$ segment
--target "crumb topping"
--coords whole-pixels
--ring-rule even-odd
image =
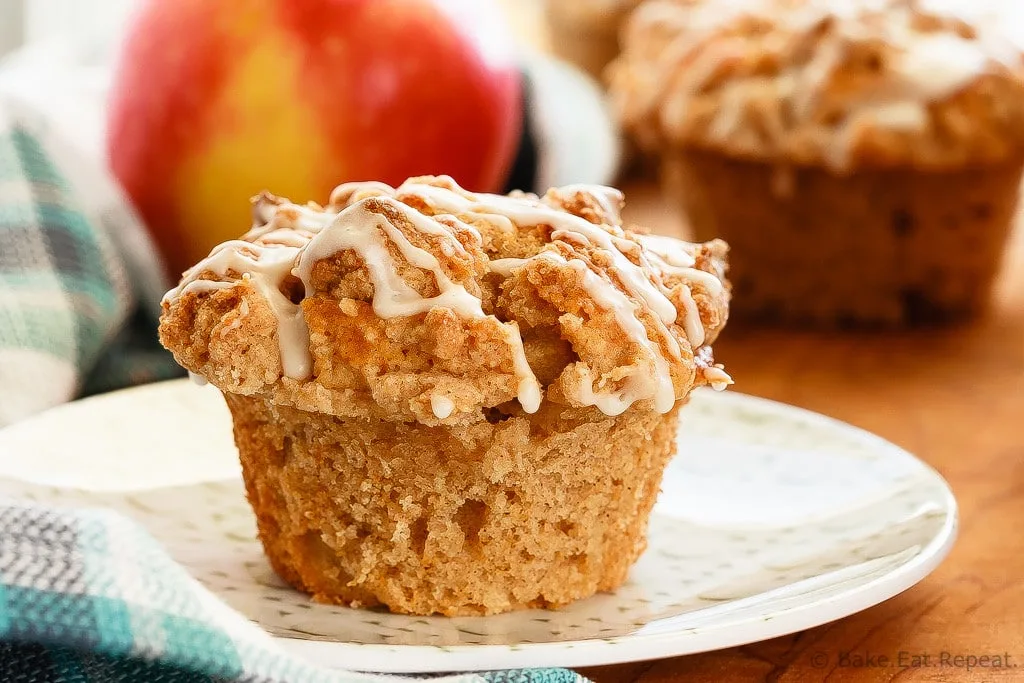
[[[670,142],[695,145],[743,157],[825,165],[841,171],[863,165],[915,164],[938,167],[999,160],[1024,151],[1024,5],[1006,0],[651,0],[634,12],[623,34],[623,55],[610,69],[614,106],[621,119],[648,147]]]
[[[326,206],[299,205],[266,193],[253,200],[254,226],[242,238],[219,245],[164,297],[160,338],[186,368],[224,390],[244,394],[273,392],[286,403],[342,415],[382,414],[434,423],[483,420],[481,410],[518,401],[517,411],[536,412],[544,399],[572,407],[592,407],[617,416],[638,401],[649,401],[658,412],[667,412],[697,384],[724,388],[732,380],[713,360],[710,345],[727,320],[729,292],[724,279],[724,243],[691,244],[665,237],[637,234],[621,227],[622,193],[607,187],[571,186],[553,189],[543,196],[521,193],[505,196],[469,193],[446,176],[414,178],[395,188],[381,183],[349,183],[336,188]]]

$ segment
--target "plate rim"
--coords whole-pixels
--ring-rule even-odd
[[[436,646],[432,645],[397,645],[305,640],[270,634],[274,642],[288,652],[320,666],[398,674],[542,667],[587,667],[688,655],[728,648],[783,636],[825,624],[865,610],[908,590],[932,573],[949,554],[956,541],[959,525],[959,507],[950,485],[936,469],[911,452],[873,432],[825,414],[783,402],[733,391],[721,392],[698,390],[707,400],[735,405],[745,405],[760,412],[783,413],[850,434],[891,456],[910,460],[928,482],[942,492],[943,525],[929,541],[903,562],[883,574],[824,598],[791,606],[769,615],[750,614],[735,621],[724,620],[712,625],[641,634],[539,643]],[[62,404],[0,429],[0,448],[8,435],[57,419],[67,412],[84,410],[140,392],[166,392],[190,383],[186,377],[130,387]],[[788,589],[810,579],[784,585]]]
[[[943,486],[946,506],[943,526],[931,541],[906,561],[881,576],[824,599],[791,607],[768,617],[752,615],[734,622],[724,622],[714,626],[646,634],[630,634],[612,637],[517,645],[461,645],[453,646],[365,644],[346,642],[303,640],[273,635],[275,641],[294,654],[324,666],[391,673],[426,673],[543,667],[590,667],[674,657],[715,651],[780,637],[826,624],[870,608],[896,596],[918,584],[935,570],[948,555],[956,541],[959,525],[958,507],[949,486]],[[387,658],[399,655],[415,660],[414,667]],[[723,639],[720,633],[732,629],[740,632]],[[772,622],[776,627],[757,629],[752,626]],[[388,669],[381,669],[380,663],[387,663]],[[802,582],[795,582],[785,587],[797,586]]]

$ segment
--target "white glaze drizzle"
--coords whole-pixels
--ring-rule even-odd
[[[612,257],[615,271],[630,292],[642,299],[665,324],[675,322],[676,310],[666,296],[653,285],[640,266],[632,263],[612,242],[612,234],[608,229],[540,201],[494,195],[480,195],[481,201],[474,201],[445,188],[411,182],[407,182],[395,190],[398,196],[407,193],[421,195],[430,204],[451,212],[476,214],[487,217],[501,216],[512,225],[527,226],[548,225],[555,230],[551,236],[555,239],[576,234],[594,246],[605,250]],[[616,190],[603,191],[595,188],[591,193],[612,216],[618,215],[610,200],[609,196],[620,196]],[[583,190],[583,186],[569,186],[576,191]]]
[[[231,289],[238,285],[238,282],[230,281],[218,281],[201,279],[189,282],[183,286],[176,288],[165,294],[163,301],[169,301],[188,293],[206,293],[223,289]]]
[[[330,205],[335,206],[343,203],[347,205],[350,203],[350,197],[355,194],[362,192],[385,196],[394,196],[395,188],[385,183],[378,181],[365,181],[361,182],[349,182],[339,185],[333,190],[329,201]]]
[[[584,405],[596,405],[604,414],[619,415],[637,400],[652,398],[655,410],[662,413],[668,412],[675,403],[674,386],[667,362],[659,347],[648,338],[646,329],[636,315],[636,306],[624,293],[596,274],[582,260],[574,259],[566,263],[581,276],[582,285],[598,306],[613,312],[620,327],[630,340],[645,350],[651,360],[651,367],[645,369],[641,367],[635,368],[626,381],[623,392],[594,392],[592,382],[586,381],[580,383],[577,398]]]
[[[673,238],[660,235],[639,235],[638,239],[648,252],[655,254],[665,263],[676,268],[693,268],[696,262],[694,257],[687,251],[679,241]]]
[[[304,246],[296,243],[296,237],[308,236],[323,229],[333,218],[335,214],[314,206],[301,206],[263,193],[256,199],[253,205],[254,225],[240,240],[247,241],[257,241],[280,244],[282,246]]]
[[[671,324],[675,322],[677,311],[665,294],[654,285],[641,266],[635,264],[627,258],[612,240],[612,236],[605,230],[586,221],[581,221],[573,227],[557,229],[551,234],[554,239],[568,239],[575,242],[580,234],[591,244],[604,250],[612,257],[612,269],[630,293],[644,301],[664,324]]]
[[[639,240],[646,250],[646,254],[650,264],[663,274],[675,275],[694,284],[698,284],[714,297],[723,293],[723,285],[721,280],[712,273],[696,268],[694,257],[685,250],[681,242],[672,238],[658,235],[640,235]]]
[[[462,216],[475,215],[498,227],[505,232],[514,232],[515,226],[511,220],[499,210],[493,210],[475,194],[471,199],[447,188],[420,183],[406,182],[398,188],[395,195],[411,194],[419,197],[441,215],[448,215],[458,220]],[[460,221],[464,225],[475,232],[477,230],[467,223]]]
[[[309,291],[313,291],[312,268],[315,263],[340,251],[354,250],[363,260],[374,288],[373,309],[376,315],[384,319],[428,312],[433,307],[446,307],[467,318],[483,318],[480,299],[469,293],[465,287],[450,280],[433,254],[412,244],[400,229],[391,224],[386,217],[368,209],[365,199],[342,211],[327,228],[316,234],[303,251],[296,267],[296,273]],[[433,297],[423,297],[399,275],[397,265],[388,250],[385,235],[410,265],[432,272],[440,294]],[[408,214],[412,210],[395,200],[379,196],[375,201],[381,201]],[[451,234],[443,231],[449,241],[455,241]]]
[[[519,331],[518,323],[512,321],[503,325],[506,334],[506,338],[512,353],[513,367],[519,379],[517,390],[517,397],[525,412],[534,413],[539,409],[542,398],[541,388],[527,360],[521,335]]]
[[[745,109],[773,97],[788,100],[797,119],[808,118],[852,48],[874,42],[886,46],[882,77],[886,86],[850,96],[844,103],[844,116],[834,133],[824,138],[823,158],[833,167],[847,168],[853,148],[866,129],[919,130],[929,124],[928,104],[950,97],[998,64],[1019,71],[1024,47],[1024,6],[1011,0],[856,0],[808,0],[792,3],[769,0],[702,1],[681,3],[670,0],[650,0],[635,11],[625,37],[626,57],[616,68],[616,79],[635,86],[625,86],[616,104],[629,119],[638,121],[654,113],[664,130],[677,137],[684,134],[690,105],[722,68],[751,50],[746,36],[729,37],[728,27],[754,22],[771,28],[758,31],[756,41],[776,30],[774,47],[758,48],[773,51],[809,38],[825,26],[825,38],[816,45],[810,61],[798,61],[769,77],[742,76],[719,84],[720,97],[708,130],[711,139],[753,146],[760,144],[758,135],[741,135]],[[967,38],[945,25],[934,30],[915,20],[921,15],[960,21],[973,28],[975,36]],[[775,139],[783,134],[781,121],[766,115],[756,119]],[[649,48],[649,29],[657,35],[669,32],[674,36],[654,53]],[[639,55],[635,68],[624,69],[634,51]]]
[[[223,338],[241,326],[243,320],[249,313],[249,305],[247,300],[243,299],[240,303],[238,313],[231,323],[220,330],[220,336]]]
[[[492,222],[499,217],[512,226],[548,225],[553,228],[552,239],[563,239],[604,250],[612,259],[613,271],[631,294],[643,300],[654,313],[658,330],[673,357],[680,358],[680,347],[667,326],[676,322],[677,312],[671,301],[651,280],[644,268],[647,263],[642,249],[637,249],[640,265],[634,264],[623,252],[623,242],[629,247],[637,243],[626,240],[618,226],[600,226],[562,209],[557,199],[582,193],[594,199],[609,219],[620,221],[619,210],[623,198],[621,192],[613,188],[600,186],[570,185],[558,189],[555,195],[538,199],[527,196],[513,197],[486,194],[465,196],[447,188],[409,181],[396,188],[395,195],[411,194],[422,198],[433,207],[455,214],[477,214]],[[683,327],[693,347],[703,344],[704,330],[695,303],[686,307]],[[717,295],[721,292],[721,284],[714,275],[694,268],[677,272],[681,276],[700,281],[707,289]]]
[[[621,209],[624,199],[622,192],[612,187],[577,184],[571,184],[558,188],[558,195],[566,195],[585,194],[595,199],[605,215],[609,220],[611,225],[621,225]],[[550,199],[544,203],[551,204]]]
[[[653,283],[644,268],[647,264],[642,248],[636,249],[640,265],[633,263],[623,252],[623,248],[633,248],[637,244],[626,239],[618,226],[600,226],[564,210],[559,203],[561,198],[583,193],[594,199],[609,219],[619,220],[619,207],[622,202],[622,193],[613,188],[578,185],[566,186],[541,199],[492,195],[472,195],[468,198],[446,188],[408,181],[396,189],[396,196],[408,193],[424,198],[432,206],[461,214],[477,214],[492,219],[500,215],[512,225],[528,226],[547,225],[553,228],[552,238],[601,249],[612,259],[612,270],[631,294],[642,300],[655,313],[655,324],[671,356],[678,359],[681,353],[678,343],[667,326],[676,322],[677,310],[665,293]],[[703,343],[704,333],[697,306],[686,306],[686,317],[682,324],[693,346]],[[713,275],[692,268],[692,278],[718,282]]]
[[[432,412],[439,420],[443,420],[449,417],[454,410],[454,404],[452,400],[446,396],[438,394],[433,394],[430,399]]]
[[[311,240],[300,257],[295,273],[312,292],[312,267],[318,261],[342,250],[353,250],[362,258],[374,287],[373,304],[374,313],[383,319],[424,313],[435,307],[449,308],[464,318],[485,318],[480,299],[449,278],[434,255],[412,244],[401,230],[383,216],[368,209],[365,199],[340,212],[331,223]],[[525,353],[517,326],[509,323],[500,323],[511,352],[514,370],[518,378],[517,397],[526,412],[535,412],[539,407],[541,396],[540,385],[525,359]],[[375,199],[402,213],[417,230],[441,238],[442,251],[466,251],[447,226],[388,196],[380,196]],[[430,272],[434,277],[439,294],[433,297],[423,297],[399,276],[397,267],[384,240],[385,235],[409,264]]]
[[[185,274],[180,284],[166,293],[163,301],[171,301],[188,292],[201,292],[232,288],[244,282],[251,283],[267,302],[278,321],[278,338],[283,374],[294,379],[307,379],[311,374],[312,364],[309,348],[309,332],[300,307],[282,293],[279,287],[291,271],[301,250],[294,247],[270,244],[266,245],[238,240],[232,240],[217,246],[206,259],[202,260]],[[204,272],[211,272],[220,277],[226,277],[230,271],[240,274],[242,280],[229,282],[199,279]]]
[[[642,235],[638,237],[646,250],[648,261],[654,269],[663,276],[675,276],[687,282],[680,287],[681,299],[684,310],[683,321],[684,330],[693,348],[703,346],[707,335],[701,321],[699,308],[693,295],[693,285],[698,285],[713,297],[721,296],[723,289],[722,281],[712,274],[695,267],[695,258],[685,250],[679,241],[668,237],[656,235]]]
[[[639,366],[625,379],[622,390],[595,391],[588,368],[574,398],[584,405],[594,405],[610,416],[620,414],[637,400],[652,399],[656,409],[666,413],[675,403],[673,380],[660,345],[652,341],[638,315],[638,301],[645,305],[672,356],[679,358],[679,346],[667,326],[675,322],[678,314],[658,276],[679,275],[715,294],[723,287],[714,275],[695,268],[693,258],[668,238],[643,238],[640,244],[628,239],[618,226],[600,226],[562,210],[557,198],[584,192],[594,199],[607,218],[618,221],[622,195],[615,189],[568,186],[553,197],[479,195],[410,180],[395,189],[381,183],[350,183],[338,187],[332,195],[332,205],[346,204],[354,197],[363,197],[336,213],[314,207],[301,207],[264,194],[254,205],[255,224],[244,240],[222,244],[186,274],[180,285],[166,294],[169,301],[188,291],[207,291],[233,287],[239,283],[197,279],[206,271],[226,278],[228,271],[239,273],[265,297],[279,322],[278,334],[284,375],[296,379],[307,379],[312,371],[308,331],[300,308],[279,291],[284,278],[293,273],[311,293],[313,264],[343,250],[354,250],[363,261],[374,288],[372,307],[378,317],[387,318],[425,313],[435,306],[447,308],[468,319],[485,318],[480,299],[449,278],[434,254],[413,244],[405,233],[380,212],[369,209],[367,196],[402,214],[417,232],[430,236],[443,255],[466,254],[466,249],[444,218],[467,231],[471,239],[480,240],[480,232],[466,220],[477,216],[501,229],[515,230],[515,226],[547,225],[553,229],[552,238],[603,251],[611,261],[607,274],[617,279],[625,291],[603,278],[581,259],[567,259],[552,251],[530,257],[554,260],[576,271],[585,290],[600,308],[612,311],[623,332],[648,355],[649,366]],[[536,412],[542,399],[541,387],[527,361],[517,322],[499,323],[507,339],[517,380],[517,397],[526,412]],[[401,277],[388,245],[392,245],[407,263],[432,274],[439,294],[431,297],[422,296]],[[705,332],[688,284],[684,286],[682,325],[694,349],[703,343]],[[527,261],[520,258],[490,261],[491,271],[508,274]],[[439,214],[430,217],[398,200],[413,194]],[[438,419],[448,408],[445,396],[433,396],[430,403]]]
[[[594,379],[586,365],[579,365],[581,380],[570,397],[583,406],[595,406],[608,415],[619,415],[637,400],[653,399],[655,410],[666,413],[675,403],[674,387],[667,362],[659,346],[649,339],[646,328],[637,316],[637,304],[611,282],[599,276],[582,259],[568,259],[552,251],[545,251],[526,259],[500,259],[489,262],[492,270],[501,274],[509,274],[535,260],[547,260],[572,269],[579,277],[581,285],[599,308],[612,312],[620,328],[629,340],[643,350],[649,361],[649,366],[634,366],[626,378],[624,387],[620,390],[599,391],[594,389]]]
[[[705,331],[703,326],[700,322],[699,308],[693,296],[692,291],[689,285],[681,285],[682,302],[684,307],[684,330],[692,345],[699,346],[703,344],[705,340]]]
[[[722,369],[716,366],[706,366],[702,368],[702,373],[705,379],[712,388],[716,391],[724,391],[729,385],[733,383],[731,376]]]
[[[276,228],[269,231],[255,233],[259,236],[251,240],[243,240],[246,241],[255,241],[257,238],[261,243],[287,247],[298,248],[304,247],[308,242],[311,237],[295,230],[284,228]]]

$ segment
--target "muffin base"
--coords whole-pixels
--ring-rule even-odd
[[[1016,159],[1001,165],[946,172],[907,170],[863,170],[842,177],[820,168],[786,168],[693,149],[678,151],[666,159],[663,177],[668,195],[679,199],[698,240],[720,237],[730,244],[730,279],[734,285],[730,322],[801,323],[816,326],[900,326],[946,322],[975,315],[985,309],[1017,207],[1023,159]]]
[[[554,607],[619,586],[645,547],[648,517],[657,495],[664,467],[674,453],[678,407],[666,415],[634,408],[613,419],[593,410],[563,409],[546,403],[537,415],[491,413],[485,422],[466,427],[428,427],[414,423],[343,419],[273,404],[263,398],[224,394],[232,415],[248,498],[256,514],[260,538],[273,569],[290,584],[320,601],[366,607],[384,605],[394,612],[413,614],[480,615],[534,607]]]

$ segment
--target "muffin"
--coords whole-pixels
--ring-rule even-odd
[[[605,67],[619,54],[619,34],[623,23],[633,9],[639,4],[641,0],[546,0],[545,11],[551,39],[551,47],[555,55],[577,66],[603,83]]]
[[[254,200],[255,225],[243,238],[220,245],[165,296],[159,337],[185,368],[221,389],[231,413],[247,492],[269,562],[283,580],[323,601],[416,614],[489,614],[521,608],[558,606],[620,585],[645,545],[646,524],[666,463],[674,454],[678,409],[697,386],[723,388],[732,381],[712,357],[711,345],[728,319],[729,288],[723,277],[726,247],[719,240],[700,245],[623,230],[619,214],[623,196],[611,188],[578,186],[550,190],[545,196],[472,194],[447,177],[420,177],[394,188],[377,182],[338,186],[326,206],[298,205],[265,193]]]
[[[1016,210],[1024,153],[1024,70],[1019,43],[1003,36],[999,26],[1021,26],[1024,15],[1019,4],[949,0],[746,0],[728,3],[697,0],[648,0],[633,15],[624,32],[623,56],[610,68],[614,108],[623,123],[648,149],[660,151],[665,191],[681,203],[698,241],[720,236],[730,244],[730,275],[736,297],[733,319],[784,324],[895,326],[968,317],[984,310]]]

